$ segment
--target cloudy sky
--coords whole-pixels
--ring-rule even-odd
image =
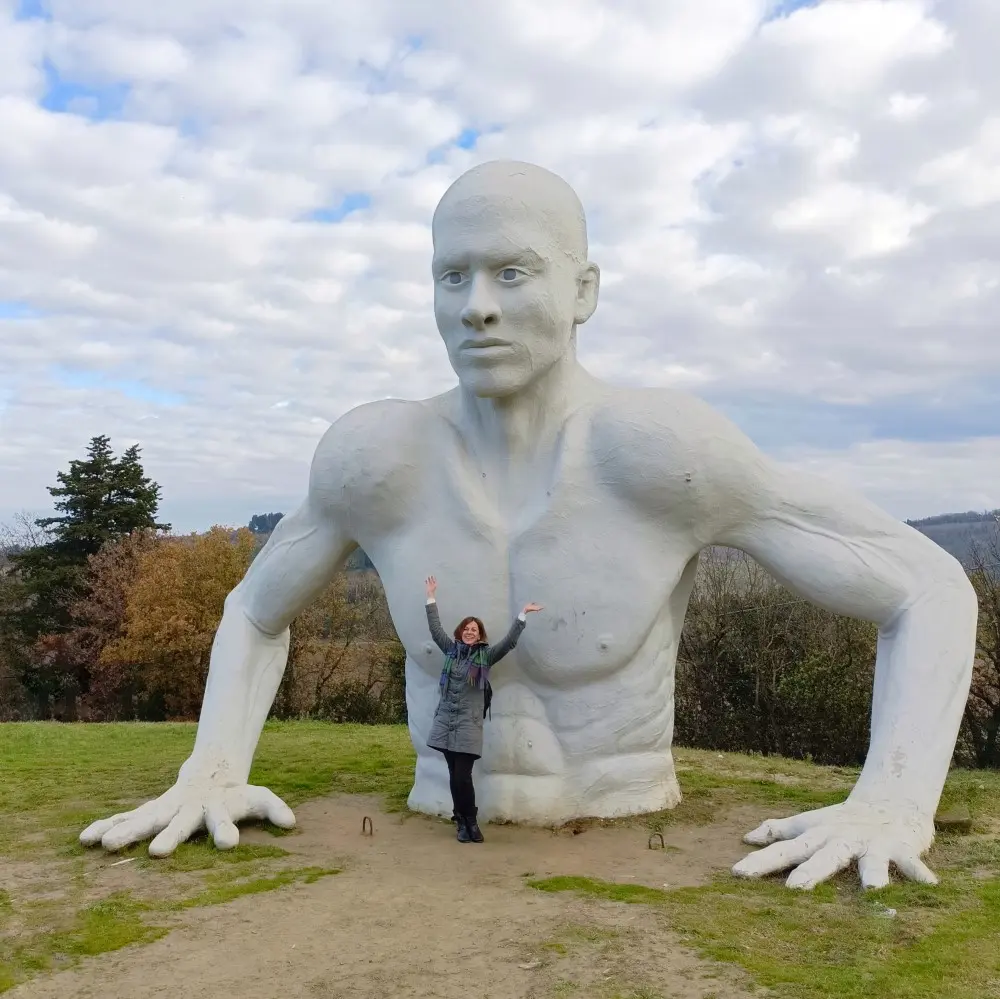
[[[245,522],[253,512],[289,509],[303,493],[310,456],[325,427],[351,406],[379,397],[423,398],[455,383],[431,311],[429,215],[448,183],[474,163],[502,156],[533,161],[564,175],[581,194],[591,223],[592,255],[604,272],[600,309],[581,333],[581,358],[595,373],[620,384],[675,385],[698,393],[729,413],[768,453],[856,486],[899,517],[1000,506],[1000,71],[994,56],[1000,25],[998,0],[432,0],[169,0],[0,0],[0,518],[50,508],[46,487],[94,434],[107,433],[117,449],[140,441],[148,470],[164,487],[163,515],[182,531]]]

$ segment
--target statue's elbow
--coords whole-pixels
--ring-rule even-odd
[[[978,617],[979,604],[977,592],[969,575],[959,561],[947,553],[943,553],[946,557],[941,560],[929,592],[926,597],[932,604],[938,606],[948,619],[974,632]]]
[[[955,585],[965,606],[971,614],[974,621],[978,618],[979,604],[979,596],[968,573],[959,565],[955,580]]]
[[[237,584],[227,595],[224,600],[224,614],[228,615],[236,613],[237,609],[242,607],[241,584]]]

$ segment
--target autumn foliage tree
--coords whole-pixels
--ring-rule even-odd
[[[146,556],[164,540],[151,530],[138,530],[106,545],[89,559],[86,594],[71,607],[74,626],[70,632],[49,638],[48,643],[60,645],[68,668],[88,668],[90,672],[89,690],[84,699],[83,716],[108,720],[129,719],[156,720],[162,716],[162,706],[148,701],[140,675],[141,663],[102,660],[103,652],[125,634],[129,597],[140,578],[140,571]]]
[[[373,572],[339,572],[320,596],[293,621],[287,669],[276,700],[275,713],[282,717],[318,717],[340,722],[390,723],[405,720],[404,668],[406,655],[392,625],[381,584]]]
[[[128,677],[136,695],[149,705],[159,705],[165,718],[195,719],[201,704],[213,640],[223,613],[225,598],[244,576],[255,554],[256,542],[252,533],[244,528],[234,532],[217,526],[205,534],[162,539],[139,555],[136,574],[127,594],[124,627],[121,637],[105,646],[99,655],[99,672]]]
[[[108,546],[90,560],[88,596],[73,607],[77,628],[57,641],[50,652],[70,662],[92,662],[91,690],[86,702],[88,718],[190,719],[197,715],[202,700],[212,646],[228,594],[241,581],[256,553],[259,540],[247,528],[234,531],[218,527],[201,536],[165,537],[141,531]],[[380,582],[373,573],[341,572],[292,623],[288,663],[273,711],[279,717],[319,717],[335,721],[392,722],[405,717],[403,670],[405,655],[392,627]]]

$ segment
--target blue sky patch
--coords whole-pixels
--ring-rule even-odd
[[[47,82],[47,88],[40,105],[50,111],[75,114],[97,121],[115,117],[120,114],[131,88],[125,83],[94,86],[64,78],[50,60],[45,59],[44,66]]]
[[[30,20],[34,19],[51,20],[51,15],[47,9],[47,4],[46,0],[18,0],[15,9],[14,15],[16,20]]]
[[[336,205],[316,209],[309,213],[308,218],[312,221],[335,224],[343,220],[350,214],[367,209],[371,206],[371,196],[365,192],[351,192],[344,196],[340,203]]]
[[[457,148],[468,150],[475,149],[482,135],[503,131],[499,126],[483,130],[470,127],[465,127],[453,139],[430,150],[425,160],[429,164],[443,163],[450,149]]]
[[[8,301],[0,300],[0,320],[23,319],[37,318],[41,315],[40,311],[23,302],[17,301]]]
[[[121,378],[112,378],[102,373],[61,366],[52,369],[51,374],[55,381],[68,388],[79,389],[96,389],[117,392],[131,399],[161,406],[177,406],[183,404],[186,399],[181,395],[156,389],[137,379]]]
[[[771,8],[765,18],[765,22],[786,18],[799,9],[814,7],[818,6],[823,0],[775,0],[772,4]]]

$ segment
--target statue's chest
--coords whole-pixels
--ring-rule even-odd
[[[424,607],[424,579],[433,574],[438,580],[438,602],[444,628],[450,633],[461,618],[472,614],[484,620],[490,641],[499,641],[526,602],[542,603],[545,611],[531,616],[513,663],[536,678],[555,681],[566,672],[600,675],[610,672],[629,660],[663,610],[693,553],[688,540],[672,536],[668,526],[636,513],[628,503],[600,484],[582,462],[564,462],[557,475],[527,495],[518,509],[502,508],[491,490],[471,475],[439,474],[426,496],[416,497],[404,527],[382,537],[373,537],[366,546],[382,578],[396,628],[411,657],[432,671],[439,668],[439,654],[429,649]]]

